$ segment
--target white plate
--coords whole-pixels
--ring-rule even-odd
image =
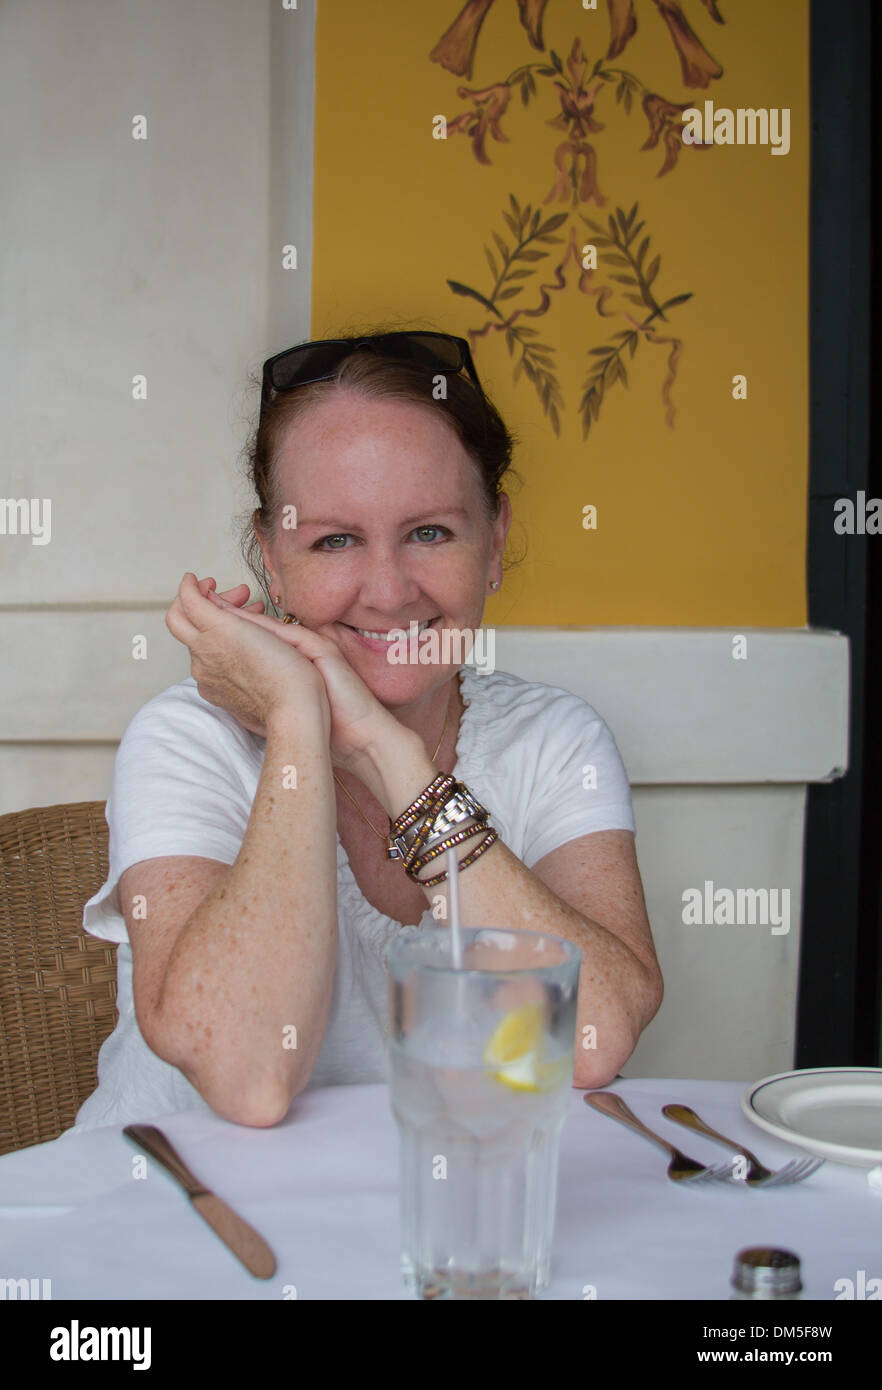
[[[741,1097],[742,1109],[749,1119],[773,1135],[832,1161],[870,1167],[882,1162],[882,1068],[856,1068],[831,1067],[793,1071],[772,1076],[750,1085]]]

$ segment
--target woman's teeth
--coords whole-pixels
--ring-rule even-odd
[[[382,632],[361,629],[356,627],[353,630],[363,637],[373,640],[390,642],[401,640],[402,631],[406,635],[410,628],[400,628]],[[421,633],[436,619],[421,621],[417,630]]]

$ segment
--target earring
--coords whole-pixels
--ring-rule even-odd
[[[273,602],[277,604],[281,603],[281,595],[272,595]]]
[[[500,581],[496,580],[492,580],[490,584],[490,588],[495,591],[499,588]]]
[[[300,624],[300,619],[288,613],[286,613],[281,621],[285,624],[292,624],[296,625]]]

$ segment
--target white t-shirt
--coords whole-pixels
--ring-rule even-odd
[[[202,699],[191,676],[147,702],[128,725],[117,753],[106,815],[109,827],[109,879],[84,908],[83,925],[88,934],[117,943],[119,1023],[100,1049],[97,1088],[79,1109],[75,1129],[127,1123],[195,1107],[210,1108],[182,1072],[153,1053],[143,1039],[134,1014],[131,947],[117,892],[122,871],[139,861],[170,855],[201,856],[232,865],[243,841],[262,767],[266,741],[244,729],[230,714]],[[593,709],[573,694],[500,672],[482,675],[466,665],[460,675],[465,708],[459,732],[455,773],[487,808],[503,842],[529,869],[556,847],[595,830],[635,829],[628,780],[612,734]],[[387,1081],[385,1042],[387,984],[384,951],[392,937],[437,925],[429,907],[418,925],[401,925],[377,910],[361,894],[338,835],[338,947],[328,1024],[308,1087]]]

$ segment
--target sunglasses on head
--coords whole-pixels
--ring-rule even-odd
[[[275,392],[289,391],[299,387],[332,378],[341,362],[358,349],[369,349],[381,357],[415,364],[434,373],[455,374],[465,371],[483,398],[483,392],[473,361],[468,343],[465,339],[437,332],[403,332],[307,342],[284,351],[267,360],[263,368],[262,403],[267,403]]]

